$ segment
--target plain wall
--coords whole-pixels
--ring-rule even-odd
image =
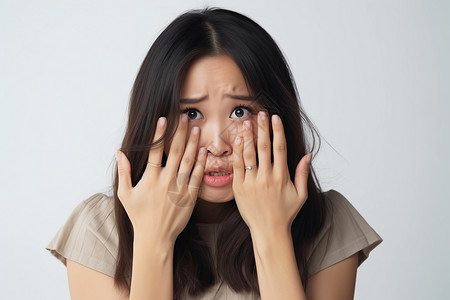
[[[325,189],[336,189],[345,195],[384,240],[358,270],[356,299],[449,299],[450,244],[449,205],[449,123],[450,43],[449,33],[450,1],[348,1],[152,1],[22,1],[2,0],[0,4],[0,229],[0,283],[1,299],[69,299],[65,267],[48,253],[44,248],[78,203],[94,193],[106,191],[111,187],[113,157],[124,133],[130,89],[142,60],[159,32],[174,18],[187,9],[217,6],[236,10],[253,18],[271,34],[287,56],[297,83],[302,104],[324,138],[321,152],[313,163]]]

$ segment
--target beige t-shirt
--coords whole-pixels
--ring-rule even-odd
[[[59,230],[46,249],[66,265],[66,258],[114,278],[116,258],[118,250],[118,235],[115,227],[114,202],[112,197],[101,194],[95,194],[77,206],[63,227]],[[333,189],[325,193],[326,197],[333,209],[333,217],[327,220],[323,228],[312,245],[308,254],[310,264],[309,271],[312,275],[359,252],[359,265],[363,262],[374,248],[382,242],[381,238],[368,224],[344,196]],[[260,299],[259,295],[250,293],[242,294],[237,294],[225,283],[220,281],[200,297],[192,298],[185,294],[182,299],[214,299],[247,300]],[[198,224],[198,229],[204,240],[208,242],[214,255],[218,228],[217,224]]]

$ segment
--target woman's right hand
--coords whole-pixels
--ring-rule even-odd
[[[118,167],[119,182],[118,187],[118,197],[124,207],[133,226],[135,237],[139,235],[151,239],[156,239],[156,242],[167,243],[174,245],[176,239],[187,224],[192,214],[196,201],[200,185],[202,181],[206,159],[206,151],[203,146],[200,150],[196,160],[196,154],[200,131],[198,127],[193,127],[186,146],[186,135],[188,128],[187,114],[182,114],[179,124],[171,144],[166,166],[160,168],[164,147],[164,142],[149,151],[148,163],[143,175],[135,187],[132,186],[130,162],[122,151],[117,151],[116,156]],[[167,118],[161,117],[158,121],[153,143],[164,134],[167,125]]]

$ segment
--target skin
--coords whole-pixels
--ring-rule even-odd
[[[182,111],[190,107],[186,114],[182,114],[178,128],[173,140],[149,152],[149,163],[158,164],[165,148],[169,160],[164,168],[148,165],[141,180],[134,188],[131,184],[130,165],[125,155],[118,150],[117,156],[119,179],[119,197],[130,218],[135,232],[133,270],[130,294],[114,289],[114,279],[71,261],[67,262],[69,283],[72,299],[173,299],[173,249],[176,238],[186,225],[193,212],[197,222],[217,222],[220,217],[220,210],[230,199],[235,199],[241,216],[250,229],[262,299],[353,299],[358,259],[356,254],[312,276],[305,293],[298,273],[290,229],[293,220],[307,199],[307,182],[311,156],[306,154],[297,165],[294,183],[289,178],[286,159],[286,144],[283,125],[278,116],[273,116],[270,121],[266,112],[258,110],[257,104],[250,101],[237,100],[230,96],[250,96],[239,68],[229,56],[202,57],[192,65],[185,79],[181,99],[204,99],[194,104],[181,104]],[[202,180],[204,170],[218,164],[233,171],[233,181],[222,187],[207,186]],[[167,124],[165,118],[161,118],[154,139],[162,136]],[[245,109],[235,110],[242,103],[252,106],[255,113],[247,115]],[[274,144],[270,146],[269,121],[273,127]],[[244,166],[256,166],[251,170],[245,170]],[[270,160],[272,148],[274,156],[273,164]]]
[[[202,130],[198,145],[207,148],[207,160],[205,169],[220,165],[231,171],[233,167],[233,142],[237,135],[242,133],[244,119],[257,125],[257,112],[261,109],[256,101],[235,99],[239,96],[249,97],[251,93],[248,89],[243,76],[232,59],[227,56],[216,56],[203,58],[194,63],[188,71],[182,90],[180,98],[184,100],[202,100],[194,104],[181,103],[180,109],[187,112],[190,118],[189,123],[189,130],[196,126]],[[197,222],[205,223],[220,222],[220,212],[227,202],[235,198],[231,182],[223,187],[212,187],[202,182],[199,193],[194,215]],[[249,106],[249,109],[239,106],[241,105]],[[255,129],[252,134],[257,134]]]

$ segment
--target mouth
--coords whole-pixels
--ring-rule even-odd
[[[203,182],[208,185],[214,187],[221,187],[226,185],[232,182],[232,180],[233,174],[229,172],[215,172],[211,171],[209,172],[205,172],[203,178]]]
[[[223,176],[228,175],[231,173],[227,172],[207,172],[204,174],[211,176]]]

